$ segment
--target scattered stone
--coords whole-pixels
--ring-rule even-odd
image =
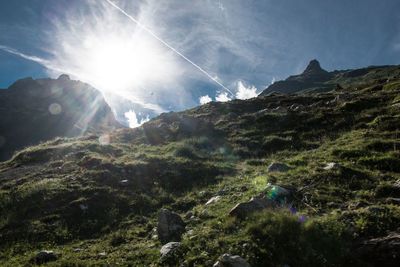
[[[272,184],[268,184],[266,188],[264,190],[265,196],[262,197],[264,197],[275,202],[277,203],[275,204],[281,204],[284,202],[286,203],[291,198],[293,191],[291,188],[281,186]]]
[[[161,209],[160,214],[159,212],[157,231],[158,237],[162,244],[164,244],[173,241],[180,241],[181,237],[185,230],[185,224],[180,216],[176,213],[172,212],[167,209]]]
[[[243,219],[247,217],[252,213],[258,211],[260,211],[267,208],[272,208],[275,206],[274,202],[265,198],[252,198],[250,201],[237,204],[229,213],[230,216],[239,217],[237,218]]]
[[[193,212],[191,211],[190,211],[186,213],[184,217],[187,221],[188,220],[194,216]]]
[[[246,260],[241,257],[237,255],[223,254],[219,259],[213,266],[214,267],[250,267],[250,265]]]
[[[220,190],[217,192],[217,195],[221,196],[226,194],[229,190],[226,188],[224,188]]]
[[[324,168],[324,170],[340,170],[342,166],[339,164],[334,162],[330,162],[329,164],[328,162]]]
[[[161,263],[166,264],[177,264],[177,261],[178,263],[181,257],[182,259],[183,253],[182,244],[179,242],[170,242],[166,244],[160,249],[161,258],[160,259]]]
[[[274,172],[286,172],[290,170],[291,169],[288,165],[281,163],[273,162],[275,163],[271,163],[268,167],[268,171],[269,173]]]
[[[52,251],[51,251],[44,250],[39,252],[31,259],[31,263],[38,265],[41,265],[48,262],[55,261],[58,259],[57,255]]]
[[[129,183],[130,182],[126,179],[122,180],[118,183],[122,186],[127,186]]]
[[[304,106],[300,104],[294,104],[290,106],[289,109],[291,111],[295,112],[302,111],[304,108]]]
[[[202,219],[207,219],[212,218],[212,217],[208,210],[206,209],[205,209],[200,213],[199,217]]]
[[[279,106],[275,108],[271,111],[273,112],[282,113],[286,113],[287,111],[287,109],[288,108]]]
[[[385,202],[385,203],[395,205],[400,205],[400,198],[394,198],[390,197],[386,199]]]
[[[77,248],[73,249],[73,251],[74,252],[78,253],[83,251],[83,249],[81,248]]]
[[[216,196],[214,197],[213,197],[207,201],[206,205],[205,203],[206,206],[217,202],[221,199],[221,196]]]
[[[107,255],[106,252],[101,252],[97,254],[99,255],[97,256],[104,257]]]
[[[82,204],[79,205],[79,206],[82,211],[84,211],[88,210],[88,205]]]

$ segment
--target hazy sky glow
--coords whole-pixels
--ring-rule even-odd
[[[116,93],[157,112],[172,110],[180,110],[213,100],[225,101],[234,98],[244,99],[257,96],[272,80],[282,79],[292,74],[301,72],[310,59],[317,58],[327,70],[354,68],[371,65],[398,64],[400,59],[400,0],[326,0],[307,0],[303,1],[291,0],[274,1],[270,0],[209,0],[199,1],[165,0],[113,1],[170,45],[200,67],[218,82],[229,88],[229,93],[199,70],[134,23],[104,0],[21,0],[19,1],[1,1],[0,6],[0,87],[6,87],[15,80],[26,76],[41,77],[55,77],[64,72],[75,78],[92,84],[103,91]],[[128,113],[131,119],[134,114]]]

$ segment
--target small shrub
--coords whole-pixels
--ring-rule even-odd
[[[392,197],[399,198],[400,196],[400,187],[396,185],[390,184],[380,184],[376,189],[376,193],[375,193],[377,197]]]
[[[383,171],[400,172],[400,158],[396,157],[386,156],[381,157],[365,158],[359,160],[359,163],[365,166],[375,169]]]
[[[303,223],[298,217],[287,212],[280,212],[266,212],[260,213],[254,216],[251,223],[247,226],[247,231],[251,238],[254,248],[253,252],[254,254],[251,258],[251,265],[263,267],[270,266],[282,266],[286,265],[293,266],[336,266],[341,264],[347,253],[348,244],[343,225],[335,219],[313,220]]]
[[[199,157],[196,153],[194,147],[193,147],[190,145],[184,144],[180,146],[174,151],[174,156],[179,157],[181,157],[191,159],[198,159]]]
[[[273,153],[279,151],[285,150],[293,148],[293,143],[291,139],[279,137],[277,136],[271,136],[266,139],[263,144],[262,147],[267,153]]]
[[[121,245],[125,243],[126,243],[126,241],[125,234],[121,233],[114,233],[111,237],[110,241],[110,245],[114,247],[120,246]]]

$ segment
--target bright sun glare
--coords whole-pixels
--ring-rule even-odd
[[[143,40],[128,40],[118,37],[114,37],[109,40],[86,40],[84,45],[89,51],[86,63],[83,67],[89,75],[92,80],[103,88],[123,89],[129,87],[141,85],[147,81],[153,79],[156,74],[154,71],[158,68],[156,63],[160,62],[160,56],[157,48],[150,43]]]
[[[132,100],[138,103],[151,103],[152,99],[145,99],[149,93],[151,87],[170,86],[177,83],[181,73],[179,60],[177,56],[147,33],[128,20],[108,4],[96,1],[91,5],[90,14],[72,12],[66,12],[66,21],[55,21],[51,39],[54,43],[50,52],[54,55],[51,64],[70,74],[75,78],[89,83],[104,92],[110,92]]]

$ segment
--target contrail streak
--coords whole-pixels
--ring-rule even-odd
[[[216,79],[216,78],[212,76],[206,71],[201,67],[192,61],[173,47],[159,37],[151,30],[137,20],[126,12],[121,8],[110,0],[104,0],[107,2],[112,6],[123,14],[132,21],[138,26],[144,30],[153,37],[164,45],[182,58],[188,62],[213,81],[231,94],[234,95],[231,90],[230,90]]]
[[[66,73],[79,77],[77,74],[72,71],[54,66],[51,62],[45,59],[36,56],[28,55],[17,50],[13,48],[6,46],[0,44],[0,50],[4,51],[8,53],[19,57],[36,63],[50,70],[56,71],[62,73]]]
[[[5,45],[0,45],[0,50],[2,50],[6,52],[17,56],[25,59],[31,61],[38,63],[43,66],[48,67],[46,66],[50,64],[49,63],[48,61],[38,57],[34,56],[27,55],[16,50],[10,47],[4,46]]]

